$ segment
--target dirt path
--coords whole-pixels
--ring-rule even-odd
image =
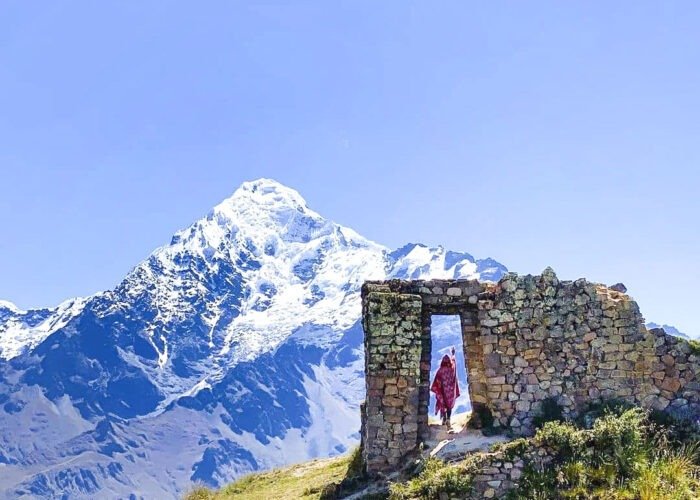
[[[450,429],[440,424],[438,419],[430,421],[431,436],[426,442],[426,447],[429,455],[448,461],[462,458],[470,452],[488,450],[493,443],[508,441],[504,436],[485,436],[478,430],[467,428],[466,424],[470,413],[467,412],[453,416]]]

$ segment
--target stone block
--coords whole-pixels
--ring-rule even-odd
[[[670,378],[671,377],[664,379],[661,385],[661,389],[674,393],[679,390],[681,386],[681,382],[678,379]]]

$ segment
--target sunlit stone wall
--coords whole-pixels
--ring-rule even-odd
[[[689,343],[666,334],[661,330],[647,330],[637,304],[618,286],[611,288],[584,280],[561,281],[549,267],[539,276],[507,274],[497,284],[466,280],[398,281],[366,282],[362,290],[367,398],[362,408],[363,456],[369,473],[388,472],[400,468],[427,435],[431,348],[430,317],[436,314],[456,314],[461,318],[465,359],[472,405],[478,413],[491,413],[495,427],[509,430],[516,435],[527,435],[533,431],[533,421],[544,398],[554,398],[568,417],[574,417],[589,404],[606,399],[616,399],[692,417],[700,416],[700,358]]]

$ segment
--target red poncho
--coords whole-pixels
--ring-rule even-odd
[[[436,414],[453,408],[456,399],[460,394],[456,372],[456,366],[447,354],[442,359],[440,368],[438,369],[431,387],[431,391],[435,393],[436,397]]]

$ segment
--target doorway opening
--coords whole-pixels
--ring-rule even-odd
[[[494,443],[504,439],[500,436],[486,436],[479,429],[471,427],[482,427],[478,420],[470,422],[473,409],[477,407],[477,414],[484,412],[486,387],[484,381],[484,372],[482,348],[478,340],[478,315],[476,309],[462,307],[458,311],[444,306],[437,310],[424,311],[422,341],[420,411],[424,425],[419,426],[419,441],[423,443],[433,456],[446,460],[461,456],[468,452],[487,449]],[[459,393],[452,405],[449,423],[443,421],[440,414],[436,414],[437,396],[431,389],[446,356],[454,363]],[[452,352],[454,347],[454,359]]]
[[[428,422],[430,426],[437,426],[444,425],[445,409],[449,417],[449,423],[457,426],[466,419],[471,409],[471,404],[469,394],[465,354],[463,346],[461,321],[459,315],[440,315],[436,314],[431,317],[430,335],[431,339],[430,386],[441,392],[441,400],[444,406],[449,406],[449,408],[443,408],[443,415],[436,411],[438,401],[436,393],[432,389],[429,394],[428,411]],[[445,355],[452,364],[455,379],[454,390],[452,390],[452,377],[445,375],[447,370],[443,368],[437,383],[435,382]],[[444,387],[447,382],[448,387]]]

